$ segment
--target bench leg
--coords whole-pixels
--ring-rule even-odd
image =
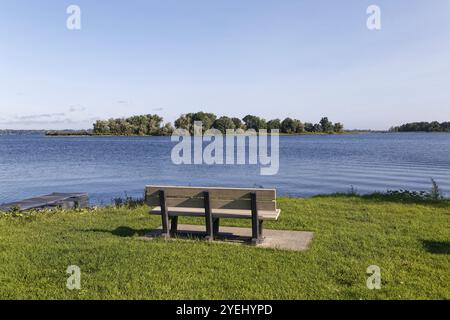
[[[171,219],[171,227],[170,232],[171,236],[175,235],[177,233],[178,223],[178,216],[173,216]]]
[[[206,230],[207,236],[206,234],[206,239],[210,241],[214,240],[214,235],[213,220],[210,201],[209,192],[204,192],[204,200],[205,214]]]
[[[159,193],[160,203],[162,222],[162,236],[166,238],[170,238],[169,225],[169,219],[168,210],[166,204],[166,199],[164,190],[160,190]]]
[[[217,236],[218,232],[219,234],[220,218],[214,218],[213,223],[213,234]]]
[[[259,238],[263,239],[263,222],[264,222],[263,220],[259,220],[259,231],[258,229],[259,233]]]
[[[252,221],[252,243],[255,244],[260,244],[262,241],[262,225],[260,219],[259,221],[257,203],[256,193],[251,193],[251,201]]]
[[[170,237],[169,226],[169,218],[167,212],[166,214],[162,213],[162,236],[167,238]]]

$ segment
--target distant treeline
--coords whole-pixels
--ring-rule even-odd
[[[440,123],[436,121],[432,122],[417,122],[404,124],[400,126],[396,127],[392,127],[390,130],[392,132],[450,132],[450,122],[444,122]]]
[[[89,136],[93,135],[93,131],[91,130],[49,130],[51,131],[47,131],[46,134],[48,136]]]
[[[119,135],[124,136],[137,135],[142,136],[147,135],[156,136],[169,135],[175,130],[170,122],[163,125],[163,118],[158,115],[147,114],[149,115],[144,115],[134,116],[127,118],[120,118],[105,120],[97,120],[93,128],[93,133],[96,135]]]
[[[42,135],[46,133],[46,131],[44,130],[24,130],[6,129],[1,129],[0,131],[0,135]]]
[[[123,136],[136,135],[168,135],[172,134],[175,128],[188,130],[192,135],[194,130],[194,122],[201,121],[203,126],[203,131],[213,128],[225,133],[227,129],[253,129],[257,131],[264,129],[271,130],[276,129],[285,134],[318,133],[324,133],[328,134],[337,133],[342,133],[344,129],[343,123],[332,123],[327,117],[323,117],[318,123],[304,123],[297,119],[287,118],[283,120],[275,119],[268,121],[262,118],[252,115],[248,115],[241,119],[236,117],[232,118],[227,116],[217,117],[215,114],[202,112],[183,114],[173,124],[169,123],[163,124],[163,118],[157,115],[143,115],[126,118],[122,118],[96,121],[93,130],[90,134],[99,135],[119,135]]]

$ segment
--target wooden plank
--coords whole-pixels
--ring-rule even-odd
[[[247,219],[251,219],[252,215],[251,210],[220,209],[212,209],[212,214],[214,218],[228,218]],[[188,208],[172,207],[168,207],[169,216],[182,216],[205,217],[205,210],[201,208]],[[277,209],[274,211],[258,210],[258,218],[261,220],[278,220],[281,210]],[[154,207],[150,212],[150,214],[155,215],[160,215],[161,211],[160,207]]]
[[[204,207],[204,203],[203,198],[166,198],[166,201],[169,207],[185,207],[202,208]],[[150,206],[154,206],[159,204],[159,198],[157,197],[151,196],[153,197],[146,197],[146,203]]]
[[[214,199],[210,200],[212,208],[221,209],[251,209],[251,201],[246,199],[240,200],[224,200]],[[204,202],[203,198],[166,198],[167,206],[172,207],[185,207],[200,208],[204,208]],[[276,208],[276,201],[258,201],[258,206],[261,210],[274,211]],[[151,197],[152,198],[147,198],[146,203],[150,206],[155,206],[159,205],[159,198]]]
[[[235,209],[251,209],[251,193],[256,193],[258,203],[258,207],[262,210],[272,211],[276,209],[276,192],[274,189],[242,188],[230,188],[186,187],[154,186],[146,186],[146,203],[150,206],[155,206],[159,205],[159,191],[162,190],[166,193],[166,199],[168,207],[181,207],[204,208],[204,203],[203,198],[205,190],[209,191],[212,208]]]
[[[188,198],[203,198],[203,192],[207,190],[210,194],[210,199],[223,199],[227,200],[238,199],[251,199],[250,193],[256,193],[258,199],[264,201],[276,200],[276,189],[247,188],[230,188],[208,187],[195,187],[163,186],[146,186],[146,196],[150,198],[158,195],[158,190],[165,190],[167,198],[175,197]]]

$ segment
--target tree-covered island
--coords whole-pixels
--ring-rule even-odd
[[[47,135],[53,136],[64,135],[102,135],[125,136],[167,136],[172,134],[175,129],[183,129],[188,130],[192,135],[194,128],[194,122],[201,121],[203,125],[203,130],[216,129],[225,134],[228,128],[232,130],[243,129],[241,130],[253,129],[258,132],[261,128],[269,131],[277,129],[282,134],[326,134],[343,133],[345,126],[341,123],[332,123],[327,117],[323,117],[319,122],[315,124],[301,121],[297,119],[287,118],[283,120],[277,119],[267,120],[254,115],[248,115],[241,119],[236,117],[223,116],[219,117],[212,113],[201,112],[182,114],[173,124],[169,122],[164,123],[163,118],[156,114],[140,115],[127,118],[117,118],[106,120],[97,120],[94,124],[92,130],[71,131],[48,131]]]
[[[431,122],[419,122],[407,123],[400,126],[394,127],[393,127],[389,130],[392,132],[450,132],[450,121],[446,122],[439,123],[438,121],[435,121]]]

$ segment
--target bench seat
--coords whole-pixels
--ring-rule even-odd
[[[236,218],[251,219],[252,215],[252,210],[228,209],[214,209],[214,207],[211,211],[214,218]],[[184,216],[205,217],[205,209],[203,208],[172,207],[168,207],[168,212],[169,216]],[[258,218],[261,220],[271,220],[273,221],[278,220],[281,210],[276,208],[276,211],[270,211],[258,210]],[[161,215],[161,209],[159,206],[154,208],[150,211],[150,214],[155,215]]]

